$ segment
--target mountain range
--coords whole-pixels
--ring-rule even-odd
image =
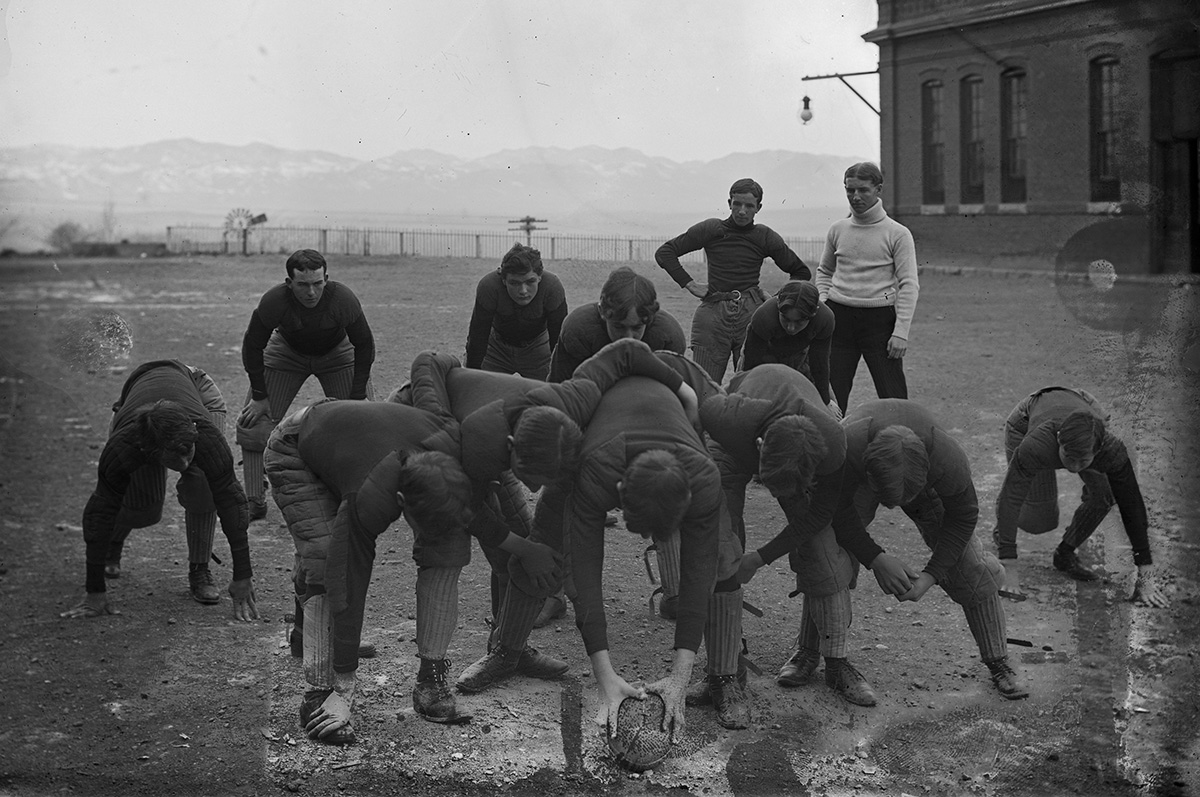
[[[775,150],[733,154],[711,161],[676,161],[631,149],[527,147],[469,160],[429,150],[406,150],[376,160],[362,160],[321,151],[290,150],[264,144],[238,146],[178,139],[120,148],[83,148],[49,145],[0,148],[0,189],[8,237],[36,238],[64,220],[95,229],[105,209],[111,234],[114,216],[120,236],[152,234],[171,224],[220,224],[234,207],[267,214],[269,224],[415,227],[491,227],[528,214],[547,221],[552,229],[569,234],[673,235],[704,217],[724,215],[728,186],[736,179],[751,175],[765,187],[764,208],[758,219],[788,236],[822,235],[831,220],[845,214],[841,175],[856,158]]]

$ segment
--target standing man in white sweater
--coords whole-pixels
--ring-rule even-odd
[[[881,203],[883,176],[878,164],[865,162],[853,165],[845,172],[844,183],[852,215],[836,222],[830,228],[815,279],[821,299],[834,312],[835,324],[829,358],[830,385],[841,411],[845,413],[860,357],[866,361],[879,398],[908,398],[903,362],[919,290],[914,241],[908,229],[888,216]]]

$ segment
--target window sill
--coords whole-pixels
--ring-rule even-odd
[[[1120,212],[1120,201],[1113,201],[1111,202],[1089,202],[1085,205],[1087,214],[1102,215],[1118,215]]]
[[[946,215],[945,206],[940,204],[938,205],[926,205],[924,204],[920,206],[920,215]]]

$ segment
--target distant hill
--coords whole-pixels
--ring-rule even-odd
[[[821,236],[831,220],[845,214],[841,175],[854,158],[774,150],[732,154],[716,160],[678,162],[629,149],[529,147],[469,160],[427,150],[401,151],[385,158],[365,161],[320,151],[295,151],[262,144],[235,146],[180,139],[122,148],[78,148],[58,146],[0,147],[0,185],[5,216],[0,219],[1,244],[41,239],[59,222],[72,221],[98,229],[104,207],[110,203],[118,237],[160,236],[169,224],[221,224],[227,212],[238,206],[268,215],[270,224],[502,229],[507,220],[528,214],[547,219],[552,230],[566,234],[673,235],[702,218],[723,215],[729,183],[750,175],[765,186],[765,203],[760,220],[789,236]]]

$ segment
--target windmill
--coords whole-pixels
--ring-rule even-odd
[[[242,255],[248,254],[248,236],[250,230],[253,226],[267,222],[266,214],[253,215],[247,208],[235,208],[228,213],[225,219],[224,238],[224,248],[227,253],[229,249],[229,240],[231,236],[240,237]]]

